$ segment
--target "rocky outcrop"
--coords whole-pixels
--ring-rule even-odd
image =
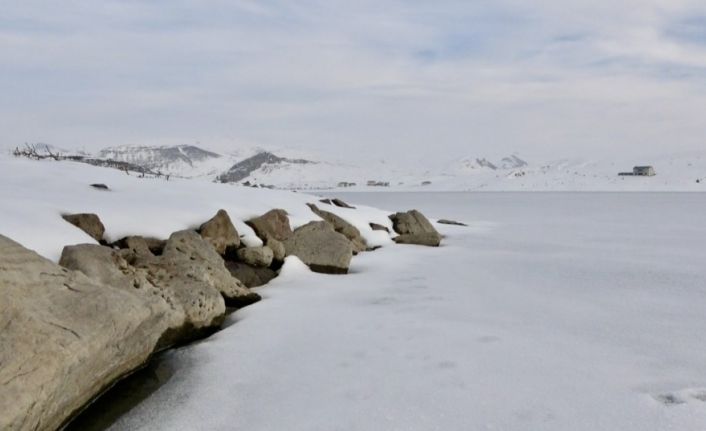
[[[257,293],[252,292],[226,269],[224,261],[211,245],[195,232],[186,230],[172,233],[161,256],[154,256],[143,248],[116,250],[105,247],[87,244],[65,247],[60,262],[62,266],[80,271],[101,282],[140,294],[146,301],[159,300],[165,312],[170,332],[162,341],[164,346],[184,342],[201,336],[219,328],[225,316],[226,306],[241,307],[257,301],[261,298]]]
[[[291,237],[284,242],[287,255],[295,255],[310,267],[313,271],[326,273],[339,274],[347,273],[353,253],[353,247],[350,241],[343,235],[335,231],[328,222],[311,222],[296,229]]]
[[[339,216],[333,213],[319,209],[315,204],[311,203],[307,204],[312,211],[332,226],[335,231],[345,236],[352,244],[354,253],[362,252],[367,250],[367,246],[365,241],[356,227]]]
[[[200,226],[199,231],[202,237],[212,244],[216,250],[221,255],[225,255],[227,251],[234,250],[240,246],[240,238],[237,231],[232,222],[227,212],[221,208],[214,217]]]
[[[258,237],[266,243],[269,238],[272,238],[278,241],[285,241],[290,238],[293,234],[286,211],[279,209],[274,209],[258,217],[250,220],[246,222],[255,232]]]
[[[276,277],[277,273],[272,269],[264,267],[260,267],[252,266],[242,262],[226,261],[225,264],[231,275],[239,280],[249,288],[261,286],[267,283]]]
[[[227,305],[242,306],[255,302],[260,299],[259,295],[251,291],[238,280],[230,275],[221,257],[211,245],[190,229],[173,233],[167,242],[163,253],[161,257],[163,261],[170,262],[186,277],[193,280],[201,280],[214,288],[223,295]]]
[[[412,210],[405,212],[399,212],[389,216],[393,223],[393,229],[400,235],[394,238],[395,242],[402,244],[414,244],[430,246],[439,246],[441,241],[441,236],[423,214],[416,210]]]
[[[260,247],[248,247],[237,250],[237,256],[239,260],[249,265],[257,267],[269,267],[272,263],[274,256],[272,249],[266,246]]]
[[[99,217],[95,214],[89,213],[80,213],[78,214],[63,214],[62,218],[82,230],[98,242],[102,242],[105,231],[105,228]]]
[[[144,256],[131,256],[135,266],[131,265],[121,252],[102,246],[89,244],[64,247],[60,261],[63,267],[80,271],[92,279],[137,295],[154,310],[160,311],[168,330],[160,342],[160,348],[185,342],[209,333],[220,326],[225,316],[225,303],[219,292],[202,280],[191,279],[187,272],[182,272],[177,264],[158,258],[146,260]]]
[[[76,412],[115,381],[143,364],[150,356],[167,327],[163,317],[134,292],[99,283],[78,272],[62,268],[5,237],[0,235],[0,430],[17,430],[58,429]]]

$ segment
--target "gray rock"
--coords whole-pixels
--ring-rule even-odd
[[[274,270],[269,268],[252,266],[241,262],[226,261],[226,267],[232,275],[243,283],[249,288],[261,286],[267,283],[278,275]]]
[[[411,210],[407,212],[399,212],[389,216],[393,223],[393,228],[400,235],[394,239],[397,243],[408,244],[415,244],[431,246],[438,246],[441,241],[441,236],[425,216],[417,210]]]
[[[168,262],[172,262],[191,279],[203,281],[221,293],[229,306],[242,306],[255,302],[260,299],[259,295],[251,291],[237,279],[232,276],[225,267],[224,261],[211,245],[198,234],[192,231],[184,230],[172,234],[167,242],[163,253],[161,257]]]
[[[286,211],[279,209],[275,209],[268,212],[263,215],[245,222],[255,231],[256,235],[266,243],[269,237],[279,241],[284,241],[290,238],[293,234]]]
[[[329,223],[321,221],[322,222],[311,222],[296,229],[291,238],[284,242],[287,254],[296,256],[309,266],[313,271],[326,273],[339,274],[347,273],[353,253],[353,246],[347,238],[333,229]]]
[[[64,247],[60,261],[60,265],[66,268],[80,271],[94,280],[138,295],[155,310],[161,312],[168,331],[160,342],[160,348],[195,339],[220,327],[225,315],[225,303],[219,292],[212,286],[202,280],[192,278],[190,272],[192,264],[178,264],[161,258],[142,256],[134,257],[136,267],[131,265],[119,251],[102,246],[89,244]]]
[[[225,255],[227,251],[236,249],[240,244],[240,237],[229,216],[226,211],[221,209],[217,213],[214,217],[200,226],[199,231],[202,237],[212,244],[216,250],[220,255]]]
[[[117,380],[139,367],[150,357],[167,328],[164,317],[155,311],[143,298],[131,291],[106,285],[90,279],[82,273],[62,268],[5,237],[0,235],[0,430],[58,430],[70,417]]]
[[[355,207],[350,205],[343,201],[337,198],[332,198],[331,201],[333,205],[344,208],[355,209]]]
[[[155,255],[150,247],[148,240],[140,236],[129,236],[116,241],[113,245],[123,249],[129,250],[133,255],[141,257],[149,257]],[[161,254],[166,241],[160,241],[161,246],[157,254]],[[160,240],[152,240],[156,242]]]
[[[365,251],[368,249],[367,244],[356,227],[339,216],[333,213],[319,209],[315,204],[310,203],[307,204],[314,213],[332,226],[335,231],[342,234],[351,241],[354,253]]]
[[[418,234],[402,234],[392,239],[399,244],[409,244],[431,246],[435,247],[440,245],[441,240],[439,235],[431,233],[422,233]]]
[[[237,250],[237,256],[239,260],[249,265],[257,267],[269,267],[273,260],[274,255],[272,249],[266,246],[260,247],[248,247]]]
[[[98,183],[93,183],[95,184],[90,184],[90,186],[96,189],[101,190],[106,190],[106,191],[110,190],[108,186],[106,184]]]
[[[265,241],[265,245],[271,249],[273,253],[273,261],[278,262],[283,262],[286,256],[286,251],[283,243],[271,237],[270,237]]]
[[[97,241],[102,243],[105,230],[105,228],[98,216],[96,214],[88,213],[80,213],[78,214],[63,214],[62,218],[82,230]]]
[[[441,219],[437,221],[437,223],[442,224],[460,226],[468,226],[467,224],[453,220]]]
[[[370,226],[373,231],[384,231],[388,233],[390,233],[390,231],[388,227],[375,223],[371,223],[373,222],[369,223]]]

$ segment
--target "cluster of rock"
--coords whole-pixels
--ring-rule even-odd
[[[197,229],[174,232],[167,240],[130,236],[110,244],[104,239],[105,228],[96,214],[63,215],[66,220],[82,229],[99,243],[65,246],[58,266],[0,234],[0,430],[58,429],[117,380],[139,368],[156,352],[207,335],[220,327],[229,307],[240,308],[261,299],[252,289],[274,279],[286,256],[296,256],[314,271],[335,274],[347,273],[353,255],[369,249],[359,230],[341,217],[310,204],[311,210],[322,219],[292,229],[286,212],[278,208],[246,222],[264,243],[257,247],[245,247],[227,212],[221,210]],[[421,212],[411,211],[390,216],[399,243],[439,246],[441,237]],[[370,224],[374,230],[388,230],[386,226]]]

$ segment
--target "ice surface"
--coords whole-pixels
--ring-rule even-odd
[[[380,194],[344,195],[346,201],[393,209],[418,208],[434,218],[451,218],[470,223],[471,227],[438,226],[447,237],[441,249],[396,245],[355,257],[350,276],[312,274],[295,259],[288,260],[280,277],[258,291],[265,299],[232,315],[225,330],[200,343],[171,352],[168,359],[177,372],[169,382],[112,426],[116,430],[615,430],[706,430],[706,270],[705,225],[706,200],[702,194],[517,194],[510,193]]]

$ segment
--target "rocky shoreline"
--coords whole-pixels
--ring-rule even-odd
[[[0,234],[0,430],[60,430],[115,383],[145,366],[156,353],[197,340],[219,330],[229,308],[242,308],[262,299],[253,289],[275,278],[285,259],[298,258],[313,271],[332,274],[346,274],[354,255],[371,250],[357,228],[339,216],[312,203],[308,206],[320,219],[292,230],[286,210],[276,209],[246,221],[263,244],[249,247],[244,244],[227,212],[223,209],[195,229],[174,232],[165,240],[131,235],[109,244],[104,238],[105,227],[97,214],[63,214],[63,218],[91,236],[97,243],[65,246],[58,265]],[[442,237],[422,213],[412,211],[390,215],[389,227],[370,222],[373,230],[385,230],[396,243],[438,246]],[[352,208],[340,200],[320,203]]]

